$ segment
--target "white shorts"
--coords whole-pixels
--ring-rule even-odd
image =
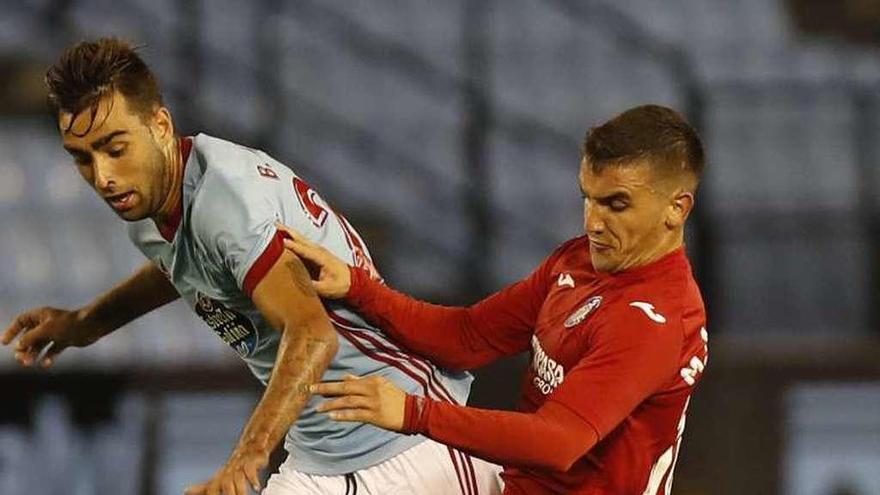
[[[291,456],[280,466],[279,472],[271,476],[261,495],[298,495],[307,494],[342,495],[500,495],[503,487],[500,475],[501,467],[467,455],[456,450],[428,439],[392,458],[374,466],[345,475],[326,476],[302,473],[290,468]]]

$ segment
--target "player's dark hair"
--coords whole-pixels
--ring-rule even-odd
[[[86,134],[94,125],[98,104],[103,97],[118,91],[124,96],[131,109],[145,118],[163,103],[157,79],[130,43],[116,38],[102,38],[95,41],[80,42],[67,49],[53,66],[48,69],[45,79],[48,90],[48,103],[54,117],[58,118],[60,111],[68,112],[76,116],[84,111],[91,111],[91,122]]]
[[[674,173],[687,172],[698,182],[704,167],[704,153],[701,141],[695,129],[687,123],[683,116],[674,110],[658,105],[644,105],[627,110],[601,125],[588,130],[582,148],[583,156],[594,172],[598,172],[608,166],[634,164],[646,162],[657,168],[662,173]]]

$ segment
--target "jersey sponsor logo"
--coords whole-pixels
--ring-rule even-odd
[[[558,278],[557,283],[558,287],[563,287],[567,286],[571,288],[575,288],[574,278],[568,273],[561,273]]]
[[[589,297],[586,302],[568,317],[564,323],[564,328],[571,328],[583,322],[595,309],[599,307],[602,301],[602,296]]]
[[[325,203],[313,188],[297,177],[293,177],[293,182],[294,188],[301,207],[316,227],[322,227],[326,221],[328,214],[328,210]]]
[[[532,367],[535,373],[533,380],[534,386],[544,395],[548,395],[564,382],[565,371],[563,366],[547,355],[543,349],[537,336],[533,335],[531,341],[533,352],[532,363]]]
[[[641,310],[645,313],[648,318],[657,323],[662,324],[666,324],[666,319],[663,315],[656,312],[653,304],[639,301],[635,301],[628,304]]]
[[[236,351],[240,356],[245,357],[251,354],[256,346],[256,332],[252,323],[249,319],[240,313],[226,307],[222,303],[199,293],[195,307],[195,311],[222,340]]]

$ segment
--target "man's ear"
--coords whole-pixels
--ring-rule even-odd
[[[671,229],[682,227],[685,223],[694,205],[694,193],[687,190],[679,190],[674,194],[668,207],[665,221],[665,225]]]
[[[156,140],[161,143],[166,143],[174,138],[175,132],[173,120],[169,110],[163,106],[156,109],[151,119],[151,128]]]

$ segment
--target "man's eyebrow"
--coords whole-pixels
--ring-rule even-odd
[[[96,150],[106,145],[116,137],[121,135],[128,134],[128,131],[122,130],[118,130],[110,133],[103,137],[99,138],[94,141],[90,145],[92,149]]]
[[[630,200],[630,194],[625,191],[619,191],[604,196],[593,198],[594,201],[602,203],[608,203],[612,202],[616,200]]]
[[[63,145],[63,147],[68,153],[73,154],[82,154],[86,153],[86,152],[79,148],[67,145]]]

